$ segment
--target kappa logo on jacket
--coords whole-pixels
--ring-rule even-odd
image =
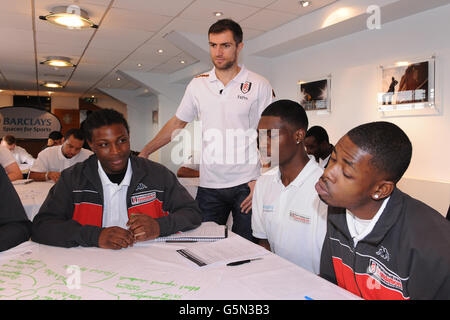
[[[139,191],[144,190],[148,188],[144,183],[139,183],[136,188],[135,191]]]
[[[376,256],[377,255],[384,259],[388,261],[390,260],[390,256],[388,250],[383,246],[381,246],[379,250],[376,252]]]

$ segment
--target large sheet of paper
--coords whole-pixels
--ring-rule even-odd
[[[356,299],[354,295],[269,252],[263,255],[263,259],[232,267],[220,264],[205,268],[201,267],[193,267],[192,263],[177,253],[182,246],[173,244],[157,243],[143,247],[134,247],[115,251],[97,248],[61,248],[41,245],[31,242],[27,242],[15,248],[0,254],[0,300],[11,299],[21,300],[40,299],[74,300],[95,299],[108,300],[112,299],[123,300],[127,299],[140,300],[207,300],[211,299],[226,300],[242,300],[305,299],[309,297],[316,299]],[[185,247],[190,249],[208,245],[212,243],[195,243]],[[231,245],[247,240],[234,235],[228,238],[238,240],[233,244],[230,240]],[[249,247],[253,246],[258,250],[258,246],[248,242]]]

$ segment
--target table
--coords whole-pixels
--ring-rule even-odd
[[[315,275],[268,251],[261,260],[255,261],[237,266],[213,265],[202,267],[196,266],[175,251],[181,248],[206,245],[209,243],[155,243],[141,247],[136,246],[116,251],[98,248],[62,248],[42,245],[29,241],[0,254],[0,300],[58,299],[79,300],[153,300],[157,299],[170,300],[306,300],[305,296],[314,299],[359,299],[351,293]],[[234,241],[247,241],[250,246],[256,245],[231,232],[229,236]]]
[[[26,213],[28,217],[31,221],[38,212],[42,204],[46,198],[50,188],[54,185],[54,181],[50,181],[40,182],[34,181],[27,184],[15,184],[14,186],[25,209]]]

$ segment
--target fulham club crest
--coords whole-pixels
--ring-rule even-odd
[[[241,83],[241,84],[240,88],[242,93],[245,94],[246,94],[250,91],[252,83],[247,81],[245,83]]]

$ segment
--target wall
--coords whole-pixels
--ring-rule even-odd
[[[381,30],[367,31],[361,32],[277,58],[272,61],[272,69],[277,71],[272,74],[271,82],[279,97],[297,100],[297,80],[332,74],[331,97],[332,111],[330,115],[322,116],[309,112],[310,125],[322,125],[328,130],[333,144],[352,127],[367,122],[381,120],[390,121],[398,125],[407,133],[413,144],[413,156],[411,164],[405,175],[407,177],[433,181],[450,181],[450,171],[447,162],[450,157],[450,149],[446,147],[450,138],[450,113],[448,109],[450,98],[450,90],[448,76],[450,72],[450,44],[448,37],[450,9],[449,5],[383,25]],[[436,85],[438,101],[443,111],[439,116],[382,118],[376,109],[376,95],[378,87],[377,74],[377,67],[387,62],[406,60],[417,57],[430,57],[434,52],[437,56]]]
[[[0,107],[12,106],[13,104],[13,96],[5,93],[0,93]]]

